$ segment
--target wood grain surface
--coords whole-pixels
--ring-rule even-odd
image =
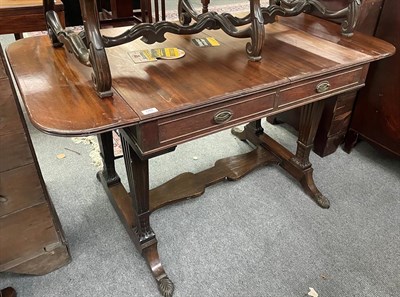
[[[63,48],[53,49],[48,36],[40,36],[20,40],[10,45],[7,50],[8,57],[29,116],[32,122],[38,129],[48,133],[67,136],[87,134],[110,130],[134,123],[138,119],[135,113],[116,92],[112,98],[99,99],[92,86],[90,75],[91,69],[81,64]]]
[[[0,0],[0,34],[22,33],[25,32],[42,31],[46,30],[46,24],[42,0]],[[57,0],[55,3],[54,9],[57,13],[62,24],[64,24],[64,6],[61,0]]]
[[[30,7],[34,6],[37,7],[42,7],[43,5],[43,0],[1,0],[0,3],[0,9],[4,8]],[[62,4],[61,0],[55,0],[55,6],[58,7],[62,6]]]
[[[233,38],[220,31],[208,31],[190,36],[178,36],[167,33],[167,41],[161,44],[146,45],[139,40],[116,47],[106,49],[112,73],[114,97],[102,100],[98,98],[91,86],[90,69],[80,65],[63,49],[53,49],[45,36],[16,42],[8,48],[8,57],[32,121],[39,128],[50,133],[65,135],[74,135],[100,132],[169,115],[177,114],[219,102],[241,98],[317,77],[367,64],[393,54],[395,50],[389,43],[356,32],[352,38],[342,37],[339,26],[311,16],[302,15],[298,17],[281,19],[276,23],[265,26],[266,39],[262,54],[263,58],[260,63],[249,62],[245,52],[245,45],[250,40]],[[175,60],[160,60],[153,62],[136,64],[129,55],[132,51],[161,47],[178,47],[186,52],[185,57]],[[191,40],[193,37],[215,37],[221,44],[217,47],[196,47]],[[110,36],[121,33],[128,28],[105,29],[102,34]],[[147,113],[148,109],[156,112]]]

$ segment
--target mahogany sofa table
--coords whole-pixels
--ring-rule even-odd
[[[393,46],[376,38],[356,33],[350,38],[341,36],[339,26],[307,15],[302,15],[289,19],[281,19],[265,27],[266,36],[261,62],[250,62],[242,50],[248,40],[232,38],[219,31],[204,31],[196,35],[187,36],[167,35],[167,40],[162,44],[147,45],[138,40],[106,49],[113,79],[112,97],[100,99],[92,87],[89,69],[82,65],[63,48],[53,48],[48,38],[44,36],[17,41],[9,46],[7,53],[11,67],[32,123],[46,133],[62,136],[98,135],[104,166],[98,177],[132,240],[147,262],[162,294],[172,296],[173,285],[165,273],[158,254],[156,236],[150,225],[149,215],[155,210],[173,202],[201,195],[207,186],[225,179],[236,180],[257,167],[272,163],[278,164],[298,181],[309,196],[323,208],[329,208],[329,200],[321,194],[314,183],[309,155],[325,98],[362,88],[370,62],[392,55],[395,50]],[[255,149],[249,153],[216,161],[214,167],[198,173],[184,173],[154,189],[149,189],[149,174],[148,159],[173,150],[179,144],[248,122],[243,131],[232,130],[238,137],[255,145]],[[294,155],[264,133],[260,123],[262,117],[300,106],[302,111],[297,151]],[[135,64],[128,54],[134,50],[160,47],[176,47],[186,51],[185,57],[175,60],[159,60],[155,62]],[[111,130],[120,130],[130,191],[124,188],[115,169]],[[210,36],[216,38],[221,45],[217,47],[197,47],[190,39]],[[124,28],[107,29],[106,34],[119,34]]]

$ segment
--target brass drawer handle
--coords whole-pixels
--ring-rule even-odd
[[[233,114],[231,111],[227,110],[224,110],[219,112],[214,115],[214,119],[215,123],[220,124],[221,124],[228,121],[232,118]]]
[[[322,93],[328,91],[330,88],[330,83],[327,81],[323,81],[319,83],[316,87],[317,94],[318,93]]]

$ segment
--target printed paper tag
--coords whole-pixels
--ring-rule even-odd
[[[151,108],[149,109],[144,110],[141,112],[145,115],[151,114],[159,111],[158,110],[157,108]]]
[[[151,49],[141,50],[127,53],[129,54],[129,55],[135,63],[141,63],[155,61],[158,59],[177,59],[182,57],[186,54],[183,50],[176,48],[157,48],[155,49]]]
[[[152,53],[148,50],[139,50],[141,51],[130,52],[128,53],[135,63],[141,63],[153,61],[154,61],[158,60],[150,54]]]
[[[220,45],[218,41],[214,38],[212,37],[209,37],[205,38],[196,38],[192,39],[192,41],[196,46],[201,47],[213,47],[218,46]]]

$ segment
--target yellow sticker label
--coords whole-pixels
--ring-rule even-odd
[[[196,38],[192,39],[192,41],[196,46],[201,47],[213,47],[218,46],[220,45],[218,41],[213,37],[208,37],[206,38]]]
[[[154,49],[142,50],[131,52],[128,53],[135,63],[141,63],[146,62],[155,61],[158,59],[177,59],[182,57],[186,54],[183,50],[176,48],[156,48]]]
[[[156,49],[152,49],[151,52],[153,57],[159,58],[168,57],[168,58],[173,57],[179,57],[179,53],[177,48],[158,48]]]
[[[214,38],[212,37],[208,37],[207,39],[210,43],[212,46],[218,46],[220,45],[218,41]]]
[[[149,60],[154,60],[156,59],[149,50],[145,50],[143,51],[142,52],[143,58]]]

